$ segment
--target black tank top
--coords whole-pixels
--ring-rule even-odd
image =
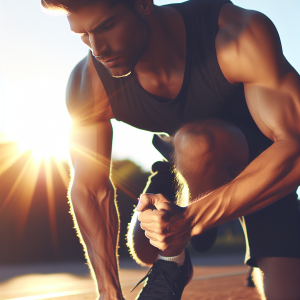
[[[236,86],[229,83],[222,73],[217,60],[215,41],[218,30],[218,20],[221,6],[230,0],[191,0],[183,3],[169,5],[179,11],[183,18],[186,31],[186,62],[183,83],[180,91],[176,98],[167,102],[160,101],[159,97],[151,94],[142,88],[131,75],[121,78],[113,78],[102,64],[93,58],[94,64],[108,96],[115,118],[140,129],[155,132],[163,132],[172,135],[185,123],[198,120],[211,119],[220,119],[228,121],[241,128],[249,128],[264,140],[266,139],[257,127],[251,116],[247,107],[242,84]]]

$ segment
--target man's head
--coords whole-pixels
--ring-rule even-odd
[[[113,77],[121,77],[130,74],[141,57],[147,45],[150,35],[150,27],[145,18],[151,13],[153,6],[153,0],[42,0],[42,4],[45,8],[50,9],[64,10],[68,13],[67,17],[72,31],[80,35],[81,39],[91,50],[96,59],[102,63],[109,71]]]
[[[105,1],[109,2],[114,5],[118,3],[122,3],[128,7],[133,8],[136,1],[137,0],[41,0],[41,3],[44,8],[51,10],[61,10],[66,12],[67,13],[73,13],[75,12],[84,6],[91,4],[91,3]]]

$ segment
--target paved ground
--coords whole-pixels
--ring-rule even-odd
[[[72,263],[67,264],[55,264],[0,267],[0,299],[27,300],[51,299],[74,300],[95,300],[95,295],[93,282],[89,276],[87,268],[84,264]],[[212,257],[193,257],[194,271],[194,278],[186,288],[183,295],[182,300],[200,300],[204,299],[217,300],[251,299],[256,300],[260,300],[255,288],[248,288],[244,286],[245,276],[247,269],[242,263],[242,256],[216,256]],[[130,291],[137,282],[147,273],[147,269],[136,266],[130,261],[126,260],[121,262],[120,278],[126,300],[134,300],[140,289],[140,287],[131,293]]]

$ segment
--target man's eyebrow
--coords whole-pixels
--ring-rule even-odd
[[[105,20],[100,23],[101,24],[96,25],[93,29],[89,30],[90,33],[91,31],[91,33],[99,29],[100,29],[106,25],[116,17],[118,13],[115,13],[115,14],[109,17]]]
[[[99,24],[94,27],[93,29],[89,30],[88,31],[88,32],[92,32],[98,30],[96,29],[101,29],[101,27],[104,27],[106,25],[116,17],[118,13],[115,13],[115,14],[109,17],[103,21]],[[71,27],[71,32],[75,34],[84,34],[84,32],[80,32],[75,30],[77,29],[72,29]]]

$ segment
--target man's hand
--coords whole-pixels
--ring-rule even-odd
[[[151,244],[162,251],[172,248],[176,248],[186,243],[191,236],[191,229],[192,231],[191,223],[185,216],[186,208],[178,206],[168,200],[161,194],[142,194],[136,210],[140,212],[138,220],[141,222],[141,227],[145,232],[146,237],[149,239]]]

